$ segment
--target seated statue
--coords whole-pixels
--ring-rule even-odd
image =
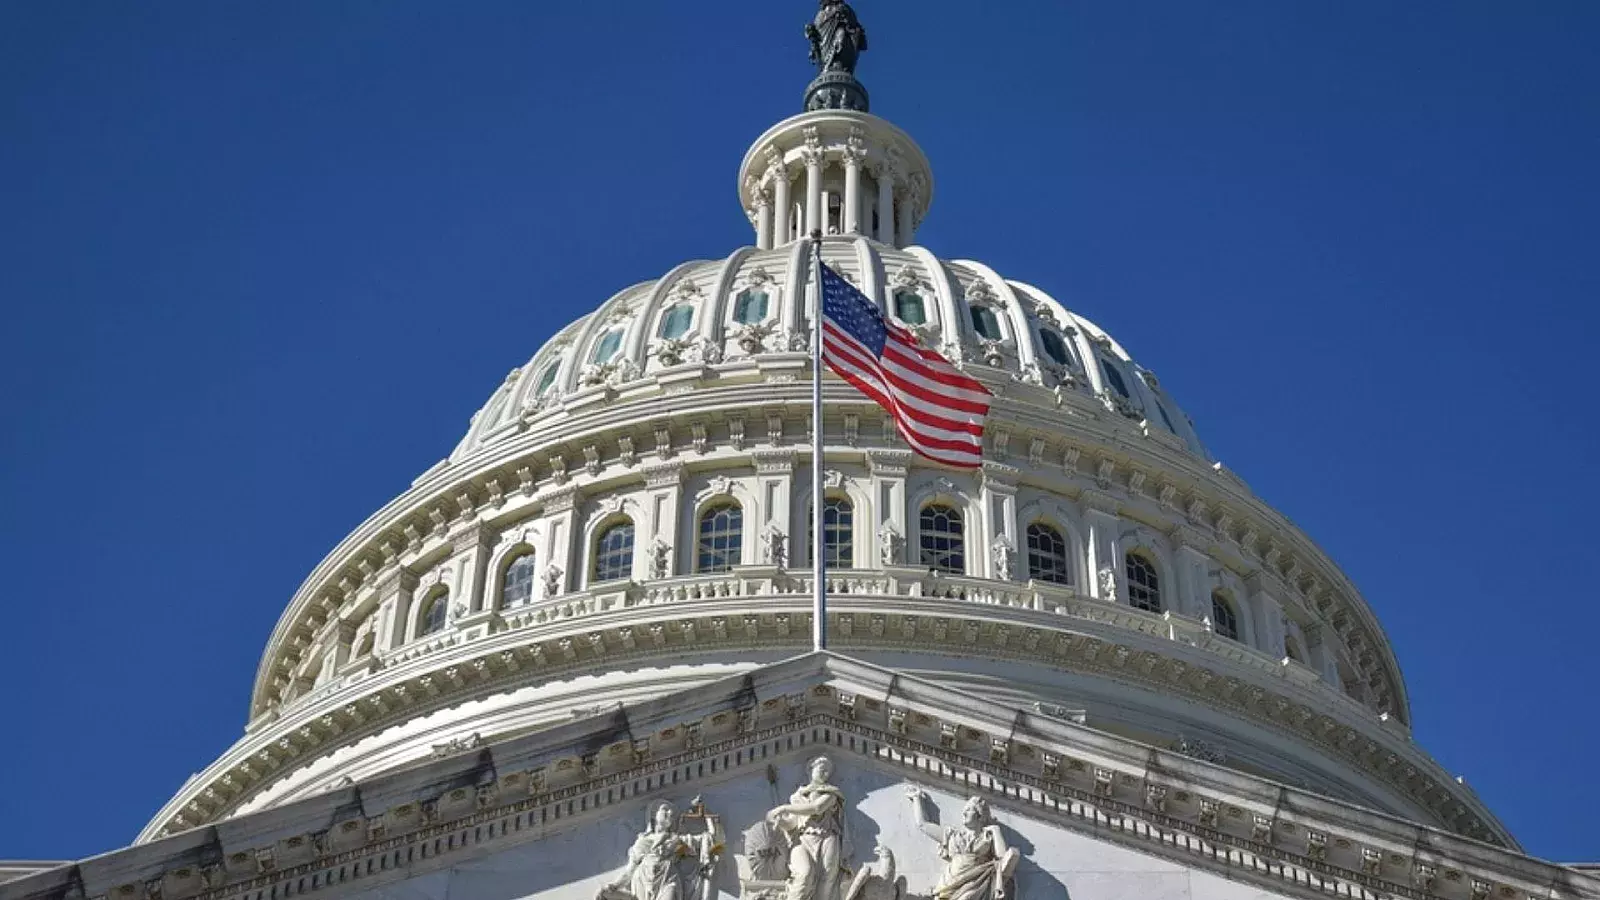
[[[999,827],[994,821],[988,803],[979,797],[970,798],[962,808],[962,824],[944,829],[928,821],[925,808],[926,794],[919,788],[911,787],[907,792],[920,830],[939,845],[939,855],[946,865],[933,894],[942,900],[1006,900],[1013,897],[1012,879],[1021,854],[1015,849],[1009,848]]]

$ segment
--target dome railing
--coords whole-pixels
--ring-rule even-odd
[[[911,616],[931,617],[929,626],[937,630],[942,616],[955,615],[966,629],[979,618],[1003,625],[1012,617],[1019,628],[1051,627],[1054,617],[1079,623],[1065,627],[1088,638],[1128,631],[1156,641],[1168,641],[1319,693],[1369,720],[1375,712],[1325,682],[1317,672],[1293,660],[1277,659],[1242,642],[1214,634],[1208,622],[1169,611],[1154,613],[1078,593],[1071,586],[1035,581],[1003,581],[901,566],[882,569],[835,569],[828,576],[828,594],[836,600],[835,615],[852,617],[837,632],[845,643],[896,639],[889,631],[888,618]],[[707,604],[728,605],[725,628],[758,630],[752,618],[764,616],[762,643],[769,643],[774,624],[780,639],[807,632],[812,580],[810,572],[767,565],[743,565],[726,572],[608,583],[494,613],[488,632],[472,640],[455,628],[411,642],[379,657],[374,672],[367,667],[308,692],[293,705],[319,700],[394,668],[482,643],[485,637],[497,643],[513,636],[530,639],[591,619],[614,623],[636,614],[644,627],[663,626],[670,621],[652,608],[680,605],[703,613]],[[643,630],[632,637],[641,643],[652,639]]]

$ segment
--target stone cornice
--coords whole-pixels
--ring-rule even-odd
[[[506,742],[438,756],[433,762],[287,805],[0,885],[0,900],[221,900],[248,896],[326,892],[328,898],[383,881],[351,874],[379,855],[402,861],[399,878],[551,834],[536,824],[559,819],[562,828],[706,778],[705,758],[723,761],[717,780],[763,771],[770,760],[827,749],[850,765],[866,766],[954,792],[984,794],[995,806],[1045,823],[1298,897],[1337,897],[1349,900],[1574,900],[1600,897],[1599,878],[1034,713],[998,707],[978,697],[832,655],[815,654]]]
[[[1324,684],[1310,671],[1289,667],[1177,617],[1153,615],[1091,599],[974,579],[917,577],[897,588],[878,584],[883,574],[863,570],[854,580],[842,575],[836,588],[861,592],[832,598],[831,626],[838,646],[968,655],[981,647],[983,655],[1096,674],[1186,697],[1291,736],[1377,779],[1458,830],[1502,841],[1510,839],[1490,814],[1417,747],[1390,734],[1371,713]],[[806,581],[773,575],[769,579],[683,578],[635,587],[639,599],[626,609],[602,609],[599,596],[567,594],[558,601],[518,612],[519,627],[467,644],[449,639],[393,658],[390,671],[354,683],[345,694],[316,692],[281,722],[252,735],[198,777],[158,815],[146,831],[190,827],[226,814],[276,774],[400,721],[511,685],[681,653],[682,649],[804,647],[810,611]]]

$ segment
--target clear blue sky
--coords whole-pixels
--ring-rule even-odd
[[[810,0],[580,3],[382,0],[235,2],[11,0],[0,5],[0,397],[0,543],[7,645],[0,659],[0,857],[77,857],[123,845],[178,786],[240,736],[258,655],[284,603],[328,548],[451,448],[489,392],[554,330],[614,293],[689,258],[719,258],[751,237],[735,198],[736,166],[751,140],[795,109],[809,74],[801,31]],[[1596,427],[1592,389],[1600,206],[1600,4],[1591,0],[986,2],[858,0],[873,43],[860,68],[878,111],[917,138],[934,164],[938,192],[921,240],[940,256],[974,258],[1046,289],[1111,331],[1183,401],[1215,453],[1315,537],[1360,585],[1390,632],[1411,689],[1418,741],[1477,789],[1535,855],[1600,860],[1599,788],[1588,769],[1597,742]]]

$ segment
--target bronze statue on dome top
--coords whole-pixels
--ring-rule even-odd
[[[805,34],[810,44],[810,60],[818,66],[821,73],[838,72],[854,74],[860,52],[867,50],[867,35],[851,6],[843,0],[820,0],[820,8],[814,22],[805,26]]]

